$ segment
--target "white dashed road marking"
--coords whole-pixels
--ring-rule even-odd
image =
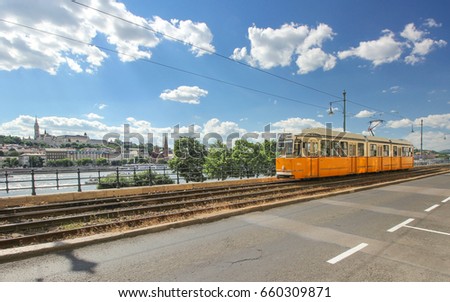
[[[440,206],[439,204],[436,204],[426,209],[425,212],[429,212],[436,208]]]
[[[346,258],[364,248],[369,245],[366,243],[362,243],[357,246],[335,257],[327,261],[328,263],[333,264],[334,264]]]
[[[411,222],[415,220],[411,218],[408,219],[401,223],[395,226],[388,230],[386,231],[389,232],[394,232],[404,226],[405,226]]]

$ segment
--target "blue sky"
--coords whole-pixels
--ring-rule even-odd
[[[143,134],[154,133],[156,144],[160,142],[158,133],[172,132],[175,125],[180,125],[180,132],[186,132],[189,125],[196,124],[195,129],[203,135],[214,132],[226,137],[231,133],[262,132],[269,123],[273,132],[299,131],[303,128],[323,126],[330,121],[334,128],[342,128],[342,91],[347,91],[347,131],[366,134],[369,121],[379,119],[384,121],[376,130],[376,134],[384,137],[405,138],[420,147],[420,120],[424,120],[424,147],[439,150],[450,148],[450,22],[448,1],[254,1],[176,0],[152,1],[78,0],[81,5],[68,0],[52,1],[5,0],[0,3],[0,84],[1,98],[0,133],[27,137],[33,134],[34,116],[38,117],[41,128],[54,135],[87,133],[91,138],[102,138],[105,134],[115,132],[123,135],[123,124],[130,124],[132,132]],[[331,101],[336,114],[330,116],[326,113]]]

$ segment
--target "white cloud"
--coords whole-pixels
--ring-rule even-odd
[[[190,20],[168,22],[158,17],[149,20],[131,13],[124,4],[115,0],[95,1],[83,1],[88,5],[143,26],[139,27],[80,6],[70,1],[53,1],[37,0],[31,5],[25,1],[3,0],[0,4],[0,18],[84,42],[85,44],[79,43],[52,35],[18,26],[11,23],[0,22],[0,70],[12,71],[21,68],[29,69],[34,68],[41,69],[54,75],[61,66],[65,65],[77,73],[84,72],[92,74],[100,67],[108,56],[104,51],[97,47],[89,44],[99,35],[104,35],[109,43],[115,48],[121,61],[128,62],[143,58],[151,58],[152,54],[151,49],[155,48],[165,38],[141,27],[151,28],[172,36],[189,44],[195,44],[209,51],[214,51],[214,47],[211,43],[213,36],[205,23],[197,23]],[[191,47],[191,51],[198,56],[208,53]]]
[[[422,31],[416,29],[415,25],[412,23],[410,23],[406,25],[404,29],[401,33],[400,35],[404,38],[414,42],[420,40],[426,33]]]
[[[412,49],[411,54],[405,57],[405,61],[407,64],[414,65],[425,60],[425,56],[429,54],[434,48],[438,47],[442,47],[446,46],[447,42],[443,40],[435,40],[428,38],[424,37],[430,33],[417,29],[413,23],[405,25],[405,28],[401,34],[401,36],[408,40],[407,42],[407,46]],[[428,27],[434,27],[429,24],[433,24],[435,28],[438,23],[433,23],[432,19],[428,19]]]
[[[403,58],[405,64],[414,65],[425,60],[425,56],[429,54],[433,49],[446,46],[447,42],[443,40],[435,40],[425,37],[430,33],[417,28],[414,23],[408,23],[400,34],[404,41],[399,41],[391,30],[383,30],[384,35],[377,40],[360,42],[358,47],[353,47],[348,50],[338,52],[338,56],[341,60],[350,57],[358,57],[372,62],[373,66],[394,62],[400,59],[407,49],[411,49],[411,52]],[[425,26],[432,27],[440,26],[432,19],[427,19]]]
[[[450,130],[450,113],[444,113],[446,114],[427,115],[429,116],[416,118],[415,120],[405,119],[394,121],[388,121],[386,126],[390,128],[395,128],[410,127],[413,125],[414,129],[420,127],[421,122],[423,121],[423,126],[429,128],[435,128],[446,129]]]
[[[248,29],[248,35],[250,42],[250,51],[245,47],[235,49],[231,57],[236,60],[242,60],[253,66],[265,69],[270,69],[278,66],[283,67],[291,65],[293,58],[297,57],[296,61],[298,68],[298,73],[304,74],[320,68],[327,71],[335,67],[336,59],[333,55],[327,54],[321,49],[324,41],[333,39],[334,33],[331,27],[325,24],[320,24],[315,28],[309,28],[308,26],[291,23],[282,25],[279,29],[267,28],[258,28],[254,25]]]
[[[71,69],[77,73],[79,73],[83,72],[83,70],[79,64],[77,62],[70,58],[66,58],[67,63],[70,69]]]
[[[104,134],[111,132],[124,131],[119,127],[109,126],[99,121],[86,120],[82,119],[56,116],[47,116],[43,117],[39,117],[38,120],[41,132],[45,130],[50,134],[55,136],[68,134],[77,135],[82,135],[86,132],[91,138],[102,138]],[[20,116],[8,122],[0,124],[0,133],[7,133],[11,135],[22,137],[34,137],[34,127],[35,117],[27,115],[20,115]]]
[[[366,118],[371,117],[377,113],[375,111],[363,110],[361,111],[354,116],[357,118]]]
[[[88,113],[90,114],[85,114],[86,117],[90,120],[100,119],[104,119],[104,117],[94,113]]]
[[[417,118],[414,122],[415,125],[420,125],[422,119],[423,121],[424,127],[440,128],[450,130],[450,113],[446,113],[448,114],[443,114],[429,115],[426,117],[421,118]]]
[[[204,23],[194,23],[193,21],[189,20],[182,21],[174,19],[170,20],[170,22],[159,17],[154,17],[154,20],[150,23],[153,29],[163,33],[168,36],[182,41],[191,46],[191,52],[198,56],[199,56],[216,51],[214,47],[211,43],[213,36],[208,26]],[[196,47],[192,46],[193,45],[198,46]]]
[[[388,93],[389,92],[393,94],[394,94],[398,93],[401,89],[401,87],[396,85],[397,86],[391,86],[389,89],[381,91],[384,93]]]
[[[234,122],[228,121],[221,122],[220,120],[216,118],[212,118],[205,123],[202,128],[202,134],[204,135],[210,133],[216,133],[220,135],[225,138],[227,136],[232,133],[238,133],[241,135],[245,133],[246,132],[244,129],[240,128],[238,124]]]
[[[441,27],[442,25],[442,23],[439,23],[434,20],[435,19],[429,18],[425,20],[424,25],[430,28],[435,27]]]
[[[96,104],[96,107],[100,110],[106,109],[105,108],[109,105],[101,103],[100,104]]]
[[[319,48],[313,48],[315,49],[310,49],[306,51],[299,55],[296,61],[297,65],[299,68],[298,74],[306,74],[317,69],[322,67],[325,72],[334,68],[336,64],[336,58],[332,55],[327,54]]]
[[[116,125],[109,125],[103,122],[96,120],[91,120],[58,116],[44,116],[38,118],[41,134],[46,130],[48,134],[56,136],[63,135],[82,135],[85,133],[92,139],[102,139],[105,135],[113,133],[119,135],[122,140],[124,139],[124,124],[130,124],[130,133],[140,133],[146,141],[148,138],[147,133],[153,133],[153,139],[156,144],[162,145],[162,133],[171,133],[173,130],[169,127],[158,128],[152,126],[150,122],[129,117],[122,123],[120,122]],[[34,127],[35,117],[27,115],[21,115],[10,121],[0,124],[0,133],[7,133],[10,135],[28,138],[34,136]],[[187,132],[187,129],[181,128],[180,132]]]
[[[409,119],[405,118],[404,119],[393,121],[389,121],[386,123],[386,127],[391,128],[396,128],[411,127],[412,123],[414,122]]]
[[[196,86],[181,86],[173,90],[167,89],[162,93],[160,94],[160,98],[164,100],[176,101],[176,102],[192,104],[200,104],[200,98],[206,96],[209,92]]]
[[[349,49],[349,50],[339,52],[337,56],[341,59],[345,59],[349,57],[355,56],[363,59],[371,61],[374,66],[377,66],[382,64],[394,62],[400,58],[402,53],[402,42],[397,42],[394,38],[394,34],[390,31],[384,31],[384,35],[377,40],[368,41],[364,42],[360,42],[358,47]]]
[[[446,135],[446,133],[441,131],[424,131],[422,137],[423,145],[423,149],[428,150],[434,150],[439,151],[447,149],[450,149],[450,142],[449,135]],[[412,133],[411,132],[404,138],[412,143],[416,148],[420,149],[421,135],[420,131],[416,131]]]
[[[273,123],[272,124],[273,128],[272,130],[276,132],[286,132],[290,133],[301,132],[302,129],[311,128],[322,127],[326,127],[323,124],[312,119],[295,117],[296,118],[290,118]]]

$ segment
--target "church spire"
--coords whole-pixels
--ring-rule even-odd
[[[168,141],[168,137],[167,133],[164,133],[163,136],[163,154],[164,158],[168,158],[169,152]]]
[[[40,135],[39,126],[37,118],[37,116],[35,117],[34,132],[34,138],[35,140],[39,139]]]

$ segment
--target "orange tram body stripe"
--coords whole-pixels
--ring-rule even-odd
[[[334,131],[330,134],[326,129],[312,129],[298,135],[291,135],[289,138],[292,143],[289,154],[279,155],[276,159],[276,165],[277,177],[287,177],[296,179],[338,176],[408,169],[413,168],[414,164],[412,151],[413,147],[409,142],[402,140],[392,140],[374,137],[368,137],[356,134],[341,134]],[[337,140],[345,149],[340,155],[330,156],[323,154],[329,154],[324,151],[326,144],[333,144]],[[366,156],[349,156],[356,154],[358,143],[359,143],[361,151]],[[287,148],[288,140],[279,145]],[[389,156],[375,156],[384,153]],[[314,153],[311,157],[309,153],[312,149]],[[336,152],[338,155],[338,151],[333,150],[328,152]],[[402,148],[408,150],[402,153]],[[321,141],[329,141],[332,143],[326,142]],[[352,151],[348,150],[353,147]]]

